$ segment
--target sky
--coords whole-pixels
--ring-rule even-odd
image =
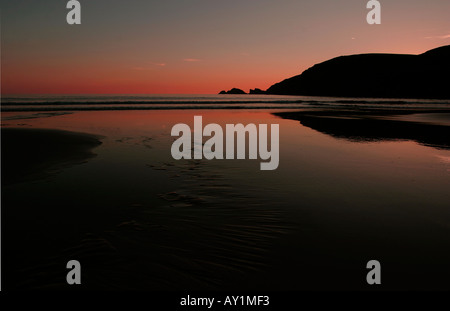
[[[24,94],[215,94],[222,90],[237,87],[247,91],[251,88],[265,89],[277,82],[300,73],[315,64],[337,56],[364,53],[392,53],[419,54],[436,47],[450,44],[450,0],[381,0],[381,25],[369,25],[366,21],[366,0],[189,0],[121,0],[81,0],[81,25],[68,25],[66,21],[66,0],[1,0],[1,95]]]

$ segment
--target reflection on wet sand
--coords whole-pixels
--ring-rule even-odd
[[[2,209],[5,218],[4,263],[8,268],[4,277],[10,289],[67,289],[65,264],[74,258],[82,263],[82,289],[193,290],[227,290],[366,289],[365,265],[372,257],[381,261],[389,279],[383,289],[448,289],[450,235],[448,149],[432,149],[410,142],[352,143],[318,132],[295,121],[274,116],[274,111],[206,111],[133,111],[81,112],[44,118],[9,120],[15,128],[25,121],[30,128],[51,128],[103,135],[102,144],[94,149],[96,140],[86,139],[77,140],[87,153],[95,152],[98,156],[83,164],[64,169],[49,178],[10,184],[3,188]],[[281,166],[272,172],[260,172],[258,162],[245,160],[226,161],[174,160],[169,154],[174,138],[170,134],[171,125],[178,123],[187,123],[200,113],[211,123],[280,123]],[[395,119],[392,114],[372,113],[372,117],[356,110],[345,115],[330,114],[316,120],[326,124],[333,119],[371,119],[403,123],[414,122],[406,115]],[[353,141],[380,141],[380,136],[348,127],[347,131],[330,126],[330,133],[342,130]],[[23,156],[18,148],[7,151],[26,159],[39,151],[28,146]],[[394,129],[391,140],[411,135],[404,129],[401,137]],[[67,137],[53,142],[73,144],[72,140]],[[46,140],[49,158],[55,149]],[[445,139],[426,141],[445,146]],[[427,125],[443,126],[427,117]],[[74,154],[78,154],[76,146],[72,146]],[[391,133],[385,130],[384,139]],[[5,150],[8,140],[2,143]]]
[[[279,112],[274,114],[285,119],[298,120],[303,125],[336,138],[346,139],[350,141],[357,142],[404,140],[411,140],[423,145],[441,149],[450,149],[450,127],[446,124],[437,122],[433,123],[429,122],[421,122],[407,121],[407,119],[395,118],[391,116],[402,114],[411,114],[416,111],[395,111],[397,112],[379,110],[375,111],[341,110],[323,110],[321,111]],[[445,111],[440,114],[450,114],[450,112]],[[432,111],[434,116],[438,115],[436,111]],[[425,111],[419,111],[421,114]]]

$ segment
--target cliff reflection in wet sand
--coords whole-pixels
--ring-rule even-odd
[[[426,111],[420,110],[416,111],[408,110],[401,111],[377,110],[375,112],[370,110],[324,110],[320,111],[279,112],[273,114],[285,119],[298,120],[301,124],[310,128],[339,139],[345,139],[354,142],[362,142],[406,140],[411,140],[423,145],[440,149],[450,149],[450,125],[441,122],[442,117],[449,118],[450,112],[446,111]],[[439,115],[441,118],[429,118],[430,122],[418,122],[408,116],[419,115],[434,116]]]
[[[98,154],[84,164],[62,169],[48,178],[15,183],[3,187],[2,208],[4,222],[3,264],[8,267],[3,280],[10,290],[37,289],[68,289],[65,266],[73,258],[82,264],[82,289],[119,290],[372,290],[366,281],[366,262],[372,259],[380,260],[385,281],[382,289],[448,289],[450,232],[449,192],[450,178],[450,150],[425,147],[411,141],[363,143],[383,139],[419,139],[425,143],[447,147],[445,111],[417,114],[406,114],[372,111],[372,116],[361,113],[368,107],[362,107],[354,112],[322,107],[312,110],[308,105],[303,112],[277,113],[273,110],[217,110],[79,111],[69,114],[22,119],[13,112],[5,113],[9,127],[45,128],[102,135],[102,144],[93,149],[86,146],[84,150]],[[195,115],[202,115],[205,124],[280,124],[280,167],[273,171],[260,171],[258,161],[176,160],[171,157],[171,128],[177,123],[192,124]],[[327,135],[291,120],[305,115],[336,136]],[[402,129],[409,124],[420,126],[428,139],[412,135],[414,131]],[[361,125],[336,126],[331,119],[346,123],[362,118]],[[25,158],[35,159],[38,148],[27,146]],[[392,132],[377,125],[395,123]],[[54,148],[48,145],[48,156],[55,157]],[[15,143],[21,144],[31,139],[31,135]],[[5,152],[9,145],[5,139],[1,144]],[[12,165],[16,158],[12,157],[4,165]],[[379,129],[384,135],[367,131]],[[365,126],[364,122],[373,122],[374,126]]]

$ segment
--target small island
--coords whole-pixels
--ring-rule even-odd
[[[266,91],[262,90],[258,88],[254,88],[256,89],[250,89],[249,94],[253,94],[258,95],[266,94]]]
[[[220,94],[246,94],[248,93],[244,93],[246,92],[242,90],[237,88],[232,88],[231,90],[227,91],[224,90],[219,93]]]
[[[255,94],[257,95],[262,94],[266,94],[266,91],[262,90],[258,88],[252,89],[249,90],[249,93],[247,93],[241,89],[237,88],[232,88],[232,89],[228,91],[223,90],[218,94]]]

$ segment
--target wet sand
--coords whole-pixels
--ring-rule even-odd
[[[85,162],[96,155],[91,150],[101,144],[98,136],[82,133],[48,129],[6,128],[2,128],[1,132],[2,140],[2,184],[8,185],[13,183],[45,178],[47,175],[56,173],[62,169],[68,167]]]
[[[83,263],[84,289],[129,289],[166,290],[235,288],[237,283],[246,288],[246,277],[251,273],[256,274],[265,262],[264,254],[274,238],[283,233],[285,226],[278,217],[279,212],[266,209],[257,199],[237,194],[219,172],[210,171],[203,162],[195,160],[175,163],[171,161],[157,162],[153,161],[144,168],[148,173],[151,183],[157,183],[162,174],[170,174],[174,180],[181,179],[184,186],[174,191],[162,192],[143,202],[129,205],[113,202],[109,198],[107,180],[102,180],[106,188],[104,197],[96,188],[89,192],[80,190],[83,186],[73,181],[60,194],[53,183],[60,177],[60,173],[78,164],[86,163],[94,158],[101,136],[67,131],[30,128],[3,128],[4,166],[9,166],[4,173],[5,192],[4,215],[10,221],[6,224],[5,263],[9,268],[5,275],[8,289],[67,289],[64,266],[68,258],[75,258]],[[109,139],[114,145],[151,150],[154,137],[127,137]],[[39,192],[40,199],[31,193],[25,193],[29,198],[22,196],[22,188]],[[90,176],[81,177],[86,181]]]
[[[334,137],[356,142],[383,141],[404,141],[411,140],[430,147],[446,149],[450,149],[450,111],[443,110],[438,112],[434,110],[385,110],[381,109],[371,110],[344,110],[346,109],[332,110],[328,110],[293,112],[284,112],[276,113],[276,115],[286,119],[297,120],[303,125]]]
[[[82,165],[56,165],[69,162],[66,157],[54,158],[58,174],[37,174],[4,187],[2,207],[6,219],[4,235],[5,283],[12,289],[67,289],[64,267],[69,259],[81,260],[83,289],[188,290],[253,290],[370,289],[365,282],[365,265],[369,259],[380,259],[386,274],[383,289],[448,289],[450,233],[449,194],[449,173],[447,140],[439,134],[444,125],[414,124],[412,132],[409,122],[391,124],[392,113],[364,113],[348,111],[344,114],[311,109],[295,112],[195,111],[146,112],[140,111],[82,112],[45,118],[9,119],[10,123],[24,123],[31,128],[48,127],[105,136],[100,146],[94,140],[77,137],[83,156]],[[181,122],[189,124],[197,114],[204,115],[205,122],[230,123],[280,123],[280,167],[274,172],[260,172],[257,161],[175,161],[170,156],[170,125]],[[62,141],[69,142],[66,133],[63,139],[49,139],[46,152],[50,157]],[[40,149],[25,149],[27,155]],[[85,156],[95,152],[96,157]],[[388,129],[379,126],[387,123]]]

